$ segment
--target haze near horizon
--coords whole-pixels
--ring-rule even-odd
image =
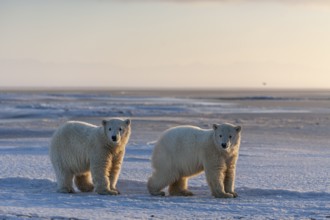
[[[266,1],[201,1],[167,0],[149,1],[144,0],[130,1],[77,1],[5,0],[0,2],[0,87],[84,87],[169,88],[317,88],[330,89],[330,66],[329,62],[330,40],[330,3],[321,0],[315,1],[270,0]]]

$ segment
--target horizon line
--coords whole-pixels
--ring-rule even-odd
[[[217,87],[150,87],[146,86],[142,87],[143,86],[135,87],[107,87],[99,86],[101,87],[89,86],[49,86],[51,87],[45,86],[0,86],[0,92],[5,92],[16,91],[18,92],[23,91],[52,91],[56,92],[56,91],[60,92],[61,91],[65,92],[84,91],[330,91],[330,88],[324,88],[326,87],[319,88],[309,87],[305,88],[301,87],[266,87],[268,86],[260,87],[221,87],[223,88]]]

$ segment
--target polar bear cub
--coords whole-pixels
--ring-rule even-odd
[[[169,186],[168,190],[170,195],[183,196],[190,196],[194,194],[188,190],[187,185],[189,177],[193,176],[205,171],[207,182],[214,197],[221,198],[230,198],[237,197],[237,193],[234,190],[235,175],[241,136],[241,127],[227,123],[223,124],[214,124],[212,129],[202,129],[198,127],[190,126],[181,126],[172,128],[164,132],[160,139],[156,142],[152,157],[153,174],[148,181],[148,189],[151,195],[157,195],[164,196],[165,192],[161,191],[164,187]]]
[[[52,138],[50,148],[50,158],[57,178],[58,192],[67,193],[74,193],[73,180],[79,190],[83,192],[89,192],[95,190],[98,194],[119,195],[116,185],[120,171],[125,151],[125,147],[129,139],[131,128],[130,129],[131,122],[129,119],[125,120],[119,119],[111,119],[109,120],[103,120],[101,126],[97,126],[83,122],[75,121],[69,121],[57,129]]]

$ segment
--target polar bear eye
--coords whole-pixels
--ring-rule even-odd
[[[233,137],[230,135],[229,138],[230,139]]]
[[[222,138],[222,135],[219,135],[220,138]]]
[[[109,128],[109,131],[111,131],[111,128]]]
[[[119,128],[119,131],[122,131],[122,128]]]

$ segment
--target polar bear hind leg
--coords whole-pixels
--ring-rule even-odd
[[[56,173],[57,177],[57,181],[58,187],[57,192],[62,193],[74,193],[74,190],[72,185],[73,181],[73,174],[71,173],[64,173],[62,174]]]
[[[165,175],[164,173],[158,172],[154,172],[152,176],[149,178],[147,186],[150,194],[154,196],[165,196],[165,192],[164,191],[160,191],[170,184],[175,181],[175,177],[174,179],[171,175]]]
[[[180,177],[180,178],[171,184],[169,186],[169,194],[172,196],[193,196],[193,193],[187,190],[188,184],[188,178],[186,177]]]
[[[85,172],[87,173],[80,174],[75,176],[74,180],[75,184],[80,191],[83,192],[89,192],[93,191],[94,187],[94,186],[91,180],[91,173],[89,172]]]

